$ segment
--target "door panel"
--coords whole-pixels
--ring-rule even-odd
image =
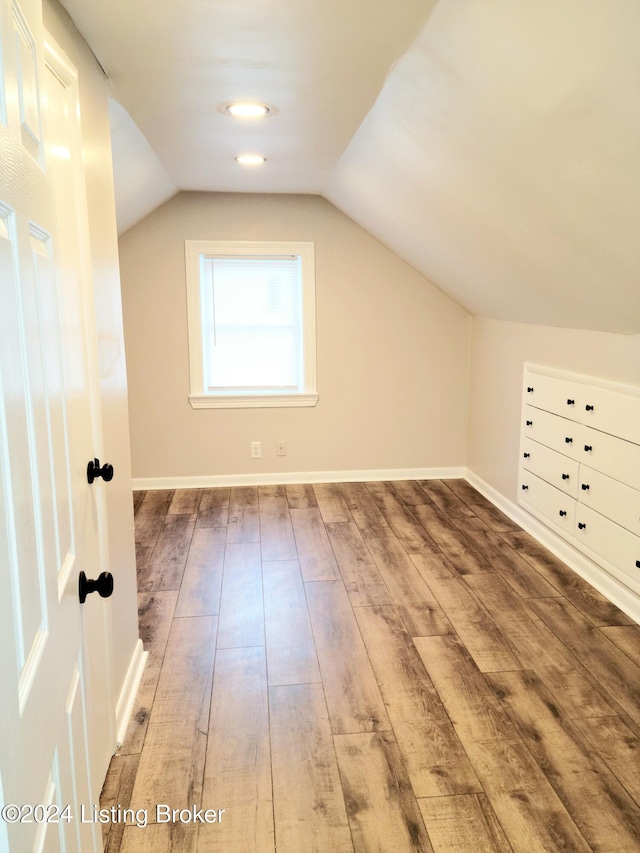
[[[9,823],[0,828],[10,851],[57,850],[89,852],[101,849],[100,826],[81,822],[81,805],[88,811],[97,800],[100,780],[91,767],[104,764],[103,751],[114,751],[113,708],[104,602],[91,602],[91,626],[78,599],[78,574],[83,569],[90,578],[101,572],[99,490],[87,484],[86,465],[96,447],[95,343],[91,335],[91,282],[83,272],[81,223],[83,216],[76,77],[63,61],[45,60],[40,4],[34,0],[0,0],[0,185],[0,587],[7,592],[0,599],[0,771],[4,804],[69,807],[68,818],[56,823]]]
[[[0,362],[3,366],[2,377],[3,400],[1,429],[3,437],[0,465],[5,482],[4,493],[7,518],[8,558],[12,582],[11,586],[15,625],[16,662],[18,667],[19,677],[23,675],[27,659],[33,659],[33,650],[43,622],[45,604],[41,599],[39,591],[37,525],[32,509],[34,504],[30,467],[34,447],[28,407],[28,376],[22,350],[20,295],[15,275],[19,256],[16,232],[16,215],[0,201],[0,275],[3,309],[0,316]]]
[[[59,805],[61,809],[67,804],[71,806],[70,811],[76,818],[72,821],[64,821],[59,824],[64,841],[64,851],[79,851],[101,849],[99,837],[101,826],[88,822],[91,816],[93,803],[85,756],[87,752],[87,746],[83,739],[85,711],[83,704],[85,691],[82,689],[80,667],[76,664],[73,674],[65,706],[65,722],[59,745],[59,754],[60,758],[58,770],[59,788]],[[68,783],[73,779],[73,784]]]

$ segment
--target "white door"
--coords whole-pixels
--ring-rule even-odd
[[[75,506],[75,529],[89,577],[96,577],[109,567],[105,484],[98,477],[91,487],[86,480],[87,463],[102,446],[100,388],[92,281],[92,271],[79,116],[78,73],[49,35],[45,32],[44,128],[49,182],[52,187],[57,247],[56,274],[61,283],[64,345],[67,408],[74,406],[69,416],[71,445],[70,456],[78,490]],[[116,745],[115,718],[115,694],[112,676],[111,602],[91,594],[81,609],[85,689],[89,719],[93,788],[99,791]]]
[[[103,763],[101,753],[114,751],[113,710],[104,601],[93,594],[83,606],[78,600],[78,577],[82,570],[92,579],[102,570],[98,551],[101,483],[88,486],[85,467],[94,454],[99,413],[92,383],[95,378],[95,340],[83,248],[82,192],[75,163],[78,135],[74,72],[54,50],[45,55],[39,0],[0,0],[0,724],[0,850],[92,851],[101,849],[100,826],[90,821],[99,792],[95,765]]]

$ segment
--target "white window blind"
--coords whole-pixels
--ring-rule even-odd
[[[318,400],[316,369],[315,265],[313,242],[186,240],[185,261],[189,352],[190,405],[196,408],[292,407],[315,406]]]
[[[301,263],[299,256],[237,257],[212,257],[202,256],[202,312],[205,385],[209,391],[241,391],[254,390],[279,392],[301,390],[304,381],[302,327]]]

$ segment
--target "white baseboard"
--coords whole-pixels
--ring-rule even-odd
[[[626,586],[555,533],[545,525],[516,504],[512,502],[467,468],[464,478],[493,504],[602,594],[636,622],[640,624],[640,597]]]
[[[138,639],[129,665],[122,689],[119,696],[116,707],[116,737],[118,748],[123,742],[126,734],[138,689],[149,653],[143,650],[142,640]]]
[[[462,467],[444,468],[392,469],[378,469],[302,472],[279,472],[258,474],[186,476],[175,477],[133,478],[133,490],[175,489],[294,484],[352,482],[378,482],[400,480],[455,479],[464,478],[467,469]]]

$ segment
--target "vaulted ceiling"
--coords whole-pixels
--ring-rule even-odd
[[[640,334],[640,4],[635,0],[360,0],[191,0],[184,1],[62,0],[111,80],[114,101],[112,112],[115,177],[121,230],[129,227],[180,188],[188,190],[322,194],[473,314],[530,323]],[[219,109],[232,100],[261,100],[273,108],[267,119],[241,121]],[[263,167],[244,169],[233,158],[244,151],[256,151],[268,158]]]

